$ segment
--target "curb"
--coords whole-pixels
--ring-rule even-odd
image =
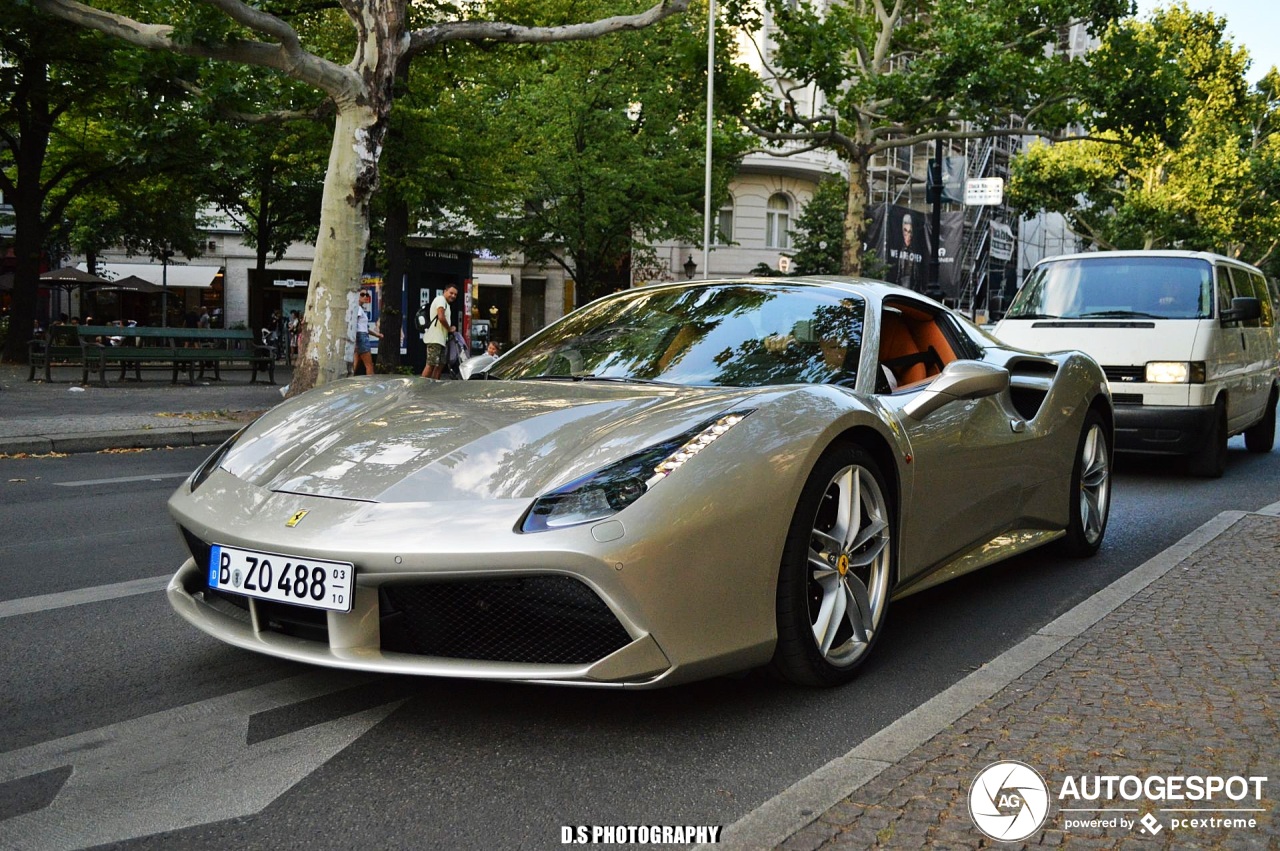
[[[964,678],[874,734],[842,756],[837,757],[739,818],[725,829],[723,841],[714,848],[747,849],[774,849],[826,813],[829,809],[924,744],[928,740],[1102,620],[1114,610],[1250,514],[1280,515],[1280,502],[1255,512],[1225,511],[1099,591]],[[697,845],[691,847],[710,850],[712,846]]]
[[[239,431],[242,425],[206,425],[200,426],[109,432],[86,433],[0,439],[0,455],[14,455],[22,453],[36,455],[54,453],[67,454],[93,452],[109,449],[187,447],[221,443]]]

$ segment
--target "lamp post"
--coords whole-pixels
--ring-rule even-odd
[[[711,239],[712,194],[713,109],[716,4],[715,0],[710,0],[708,12],[707,86],[706,123],[704,166],[704,224],[702,254],[704,277],[709,274],[709,255]],[[692,256],[686,264],[686,270],[692,262]],[[690,280],[693,273],[689,272]]]
[[[697,265],[693,259],[692,254],[690,254],[683,265],[683,269],[687,279],[691,280],[694,276],[697,270]]]
[[[167,327],[167,269],[168,261],[174,256],[174,252],[168,248],[161,250],[162,268],[162,327]]]

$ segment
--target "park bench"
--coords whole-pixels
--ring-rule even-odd
[[[101,385],[106,386],[106,371],[108,364],[120,364],[122,381],[130,368],[136,379],[141,380],[140,369],[144,363],[157,363],[170,366],[174,384],[180,371],[188,372],[188,383],[194,383],[197,367],[202,377],[206,367],[212,367],[214,380],[221,380],[220,367],[225,363],[245,362],[252,368],[250,383],[256,383],[259,371],[266,369],[267,383],[274,384],[274,359],[269,348],[256,340],[250,331],[242,329],[222,329],[95,326],[79,326],[79,339],[83,357],[83,380],[87,384],[90,371],[97,371]],[[108,341],[113,337],[121,339],[121,345],[110,345]]]
[[[36,377],[36,370],[42,368],[45,382],[52,382],[51,367],[56,361],[71,366],[82,366],[82,352],[77,333],[77,326],[57,325],[50,327],[42,336],[28,341],[30,371],[28,381],[34,381]]]

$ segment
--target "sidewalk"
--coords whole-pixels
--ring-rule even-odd
[[[1280,848],[1280,650],[1280,507],[1280,502],[1257,513],[1225,512],[938,696],[729,826],[720,848],[775,848],[783,851],[1064,847],[1069,849]],[[971,788],[978,788],[977,807],[983,807],[979,773],[998,761],[1019,761],[1039,772],[1048,794],[1024,793],[1029,817],[1044,815],[1043,825],[1021,841],[997,842],[980,833],[970,810]],[[987,827],[1009,826],[1020,809],[1015,785],[995,783],[999,803],[985,812]],[[1195,799],[1189,777],[1244,778],[1212,799]],[[1262,776],[1260,800],[1244,786]],[[1080,791],[1080,797],[1062,796],[1068,787]]]
[[[175,385],[167,371],[143,371],[143,382],[108,380],[109,387],[79,385],[79,369],[54,368],[55,383],[27,382],[28,367],[0,365],[0,455],[88,452],[105,449],[216,444],[230,436],[246,422],[282,400],[281,389],[291,381],[291,368],[278,362],[275,372],[276,385],[248,384],[249,371],[226,369],[222,381],[197,380],[193,387],[181,381]]]

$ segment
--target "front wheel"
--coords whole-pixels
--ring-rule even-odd
[[[883,628],[888,601],[894,561],[895,520],[883,475],[871,455],[859,446],[839,444],[822,456],[805,486],[791,522],[780,568],[776,610],[778,642],[770,668],[784,679],[801,685],[832,686],[847,682],[867,656]]]
[[[1244,432],[1246,448],[1252,453],[1266,453],[1272,450],[1275,440],[1275,436],[1277,416],[1277,393],[1273,390],[1267,402],[1267,410],[1262,419]]]
[[[1109,516],[1111,485],[1111,454],[1104,421],[1097,411],[1091,410],[1086,415],[1077,447],[1069,492],[1070,517],[1062,547],[1069,556],[1086,557],[1094,555],[1100,547],[1105,533]]]

